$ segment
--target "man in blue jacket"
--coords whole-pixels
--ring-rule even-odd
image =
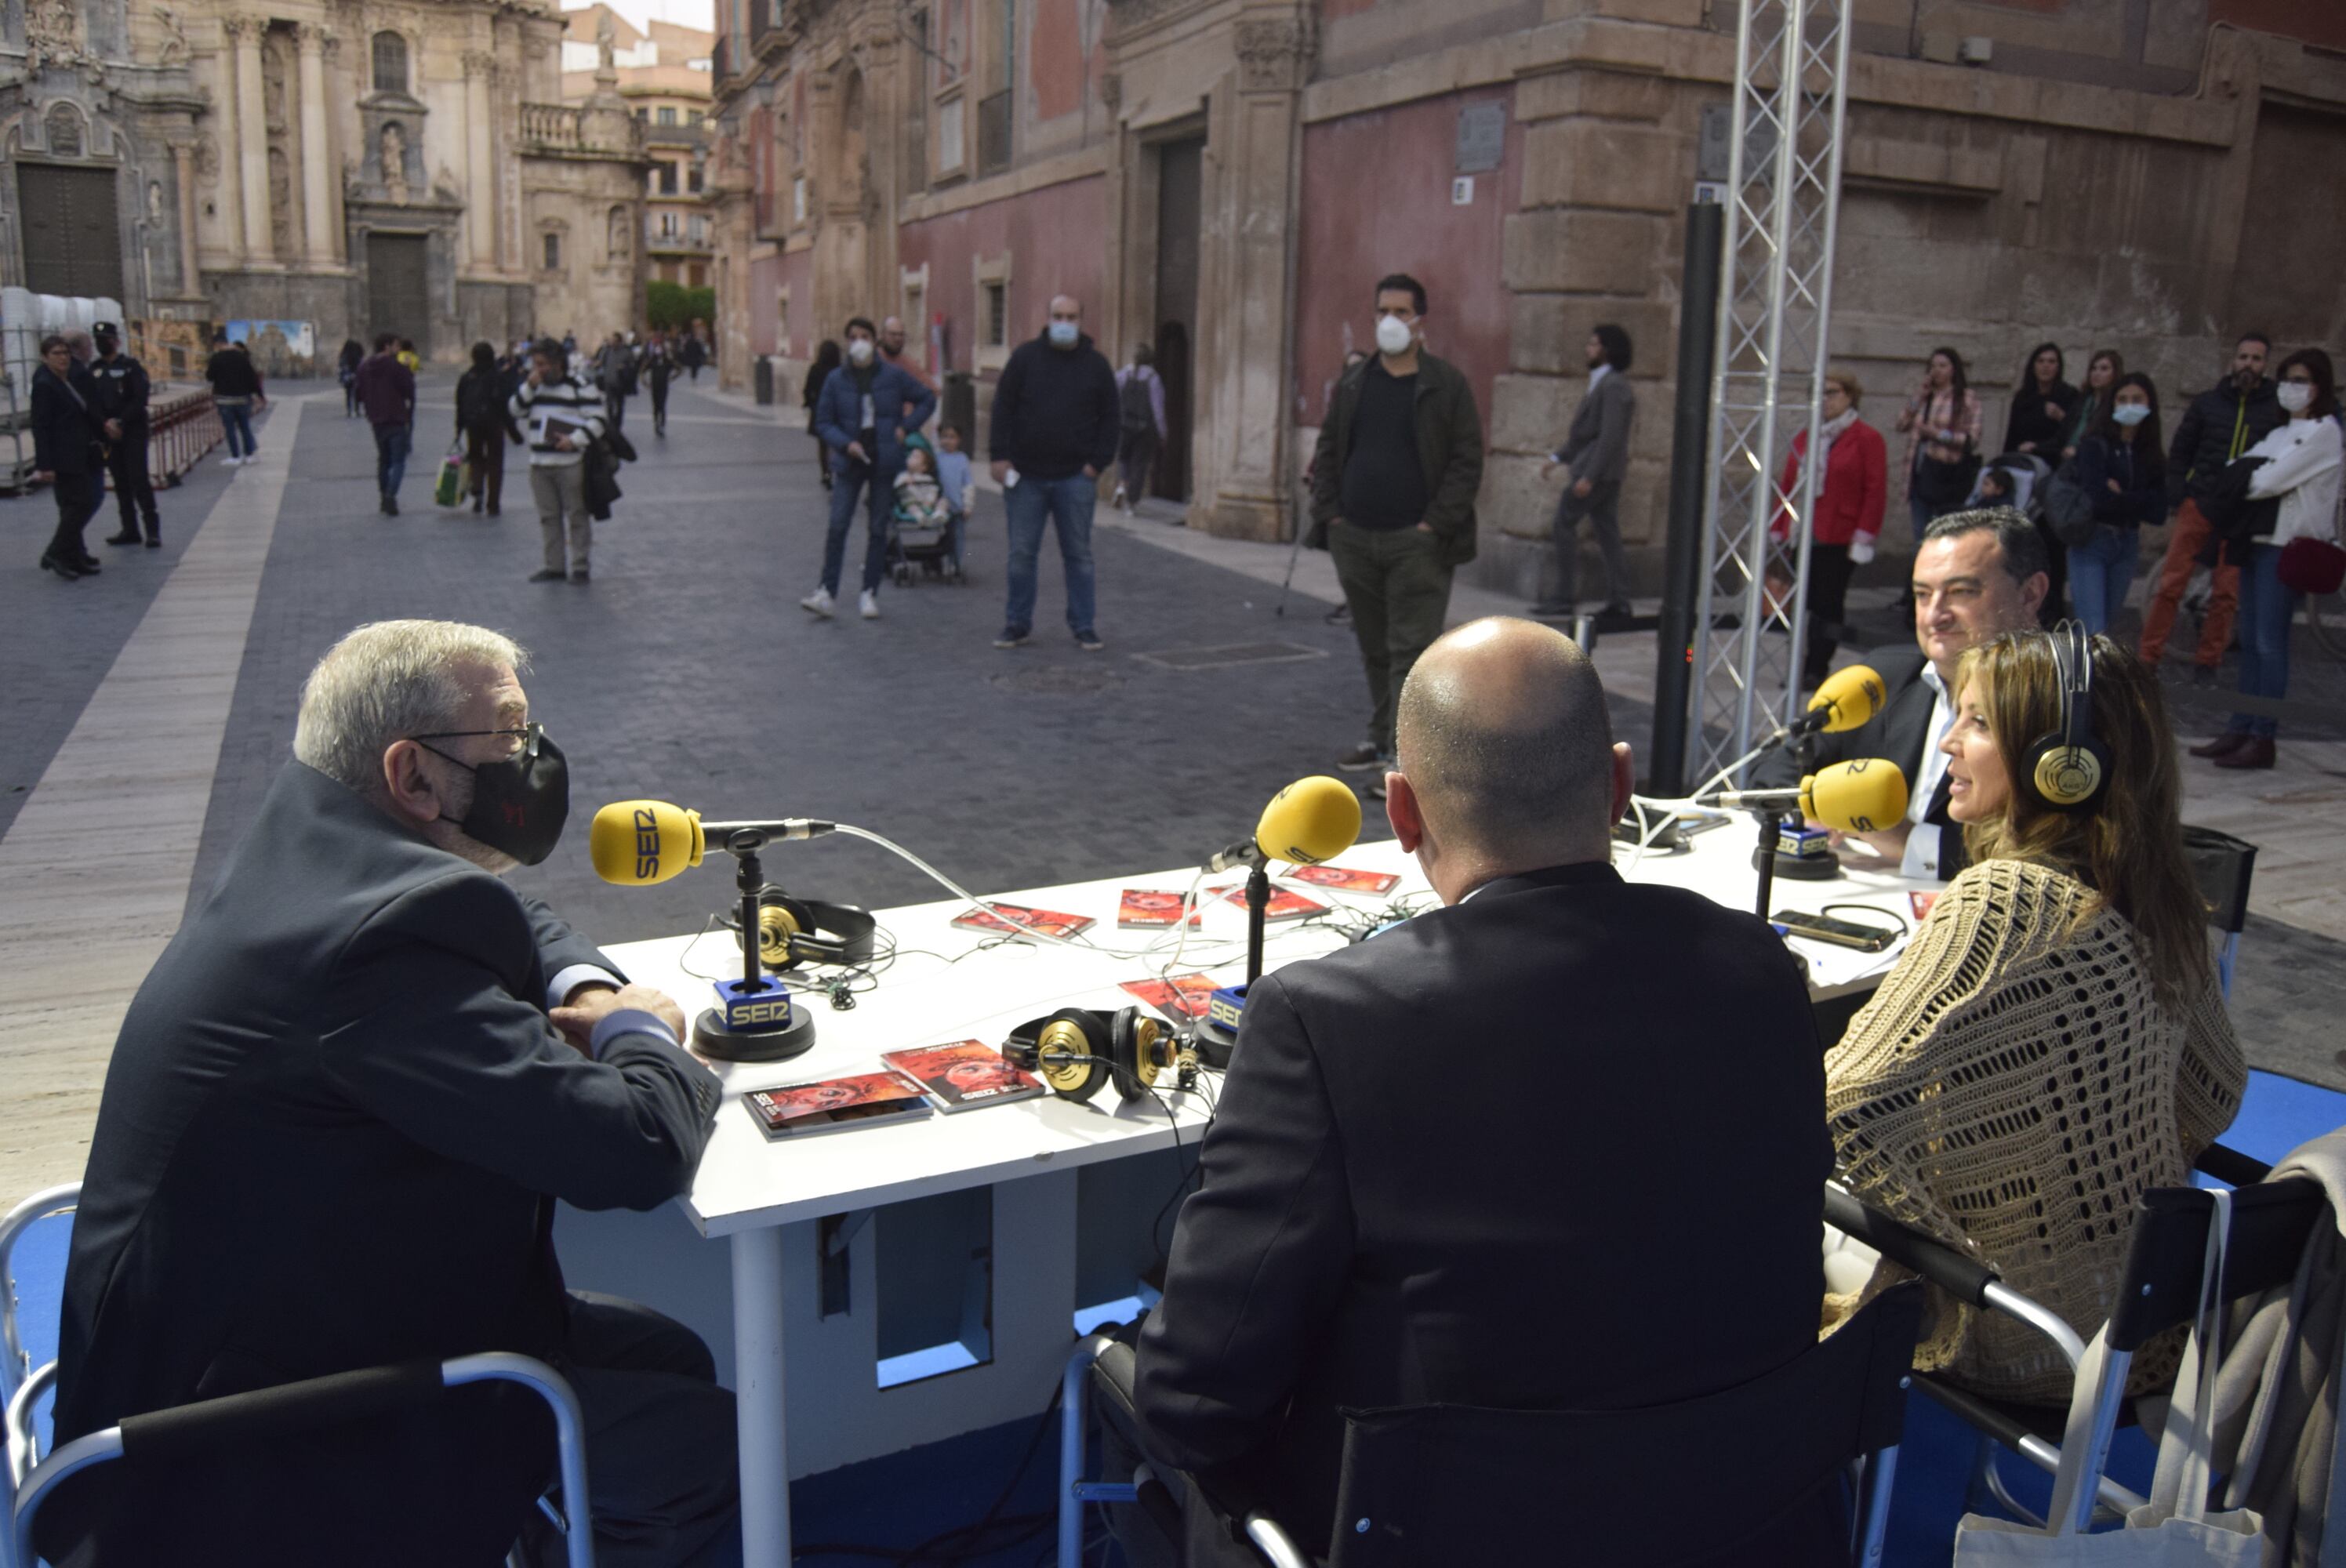
[[[1095,576],[1090,538],[1099,476],[1116,458],[1120,433],[1119,395],[1112,367],[1080,328],[1081,305],[1069,295],[1054,296],[1045,333],[1014,351],[995,388],[989,437],[992,476],[1004,489],[1010,539],[1006,625],[994,646],[1010,649],[1029,641],[1037,587],[1036,563],[1046,516],[1056,525],[1066,581],[1067,623],[1078,647],[1091,652],[1104,647],[1095,628]]]
[[[904,438],[924,423],[935,408],[935,395],[905,371],[878,357],[875,329],[871,321],[858,316],[846,324],[846,361],[825,381],[815,408],[814,431],[829,450],[832,475],[831,505],[821,579],[817,590],[801,602],[802,607],[820,617],[831,617],[841,584],[845,542],[859,493],[866,493],[869,518],[860,606],[863,619],[879,618],[876,591],[884,575],[888,523],[893,506],[892,484],[903,465]]]

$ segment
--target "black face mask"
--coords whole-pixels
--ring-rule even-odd
[[[526,865],[535,866],[548,858],[561,837],[569,807],[566,760],[558,745],[539,732],[533,746],[508,759],[469,766],[428,745],[427,748],[470,770],[475,782],[473,799],[459,827],[467,836]]]

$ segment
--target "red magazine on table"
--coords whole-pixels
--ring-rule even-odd
[[[1091,917],[1041,910],[999,901],[992,901],[985,907],[994,913],[968,909],[951,921],[954,927],[1007,934],[1025,934],[1030,931],[1049,937],[1066,939],[1079,934],[1097,922]]]
[[[894,1073],[882,1072],[749,1092],[741,1097],[754,1119],[770,1140],[926,1117],[932,1107],[919,1088]]]
[[[1163,980],[1127,981],[1120,987],[1144,1003],[1170,1017],[1199,1018],[1207,1013],[1210,998],[1219,983],[1204,972],[1198,972]]]
[[[881,1059],[899,1074],[924,1088],[942,1111],[949,1114],[980,1106],[1012,1103],[1043,1095],[1045,1087],[1039,1081],[1015,1066],[995,1050],[974,1039],[948,1044],[884,1053]]]
[[[1288,889],[1274,886],[1266,903],[1265,919],[1267,923],[1277,923],[1326,912],[1329,906]],[[1227,888],[1216,887],[1208,890],[1209,893],[1241,909],[1245,907],[1246,899],[1243,886]],[[1199,925],[1201,917],[1194,912],[1188,921],[1193,929]]]
[[[1298,881],[1335,891],[1379,894],[1390,892],[1401,881],[1398,874],[1375,872],[1328,865],[1297,866],[1283,875],[1282,880]]]
[[[1178,891],[1127,888],[1121,891],[1117,921],[1118,927],[1124,929],[1170,929],[1178,922],[1185,895]]]

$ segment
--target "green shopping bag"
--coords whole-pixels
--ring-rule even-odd
[[[466,488],[463,449],[459,446],[451,448],[442,463],[434,494],[435,503],[444,507],[453,507],[458,504]]]

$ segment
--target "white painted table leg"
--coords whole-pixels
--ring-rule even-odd
[[[781,1227],[768,1227],[739,1232],[731,1239],[738,1436],[745,1568],[790,1568],[791,1560],[784,1378],[784,1343]]]

